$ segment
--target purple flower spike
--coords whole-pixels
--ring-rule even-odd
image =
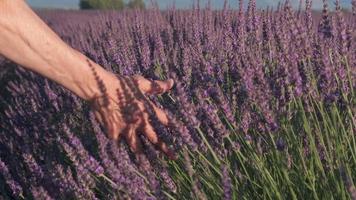
[[[13,177],[10,172],[6,164],[0,159],[0,175],[1,173],[3,177],[4,176],[6,183],[10,188],[12,192],[13,195],[17,197],[21,197],[19,196],[22,195],[23,191],[22,187],[19,184],[19,183],[14,180]]]
[[[227,200],[231,200],[232,198],[232,184],[231,179],[229,174],[228,169],[226,165],[223,165],[222,168],[222,183],[224,184],[222,184],[224,192],[224,199]]]

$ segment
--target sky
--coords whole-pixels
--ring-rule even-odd
[[[57,8],[74,9],[78,9],[79,0],[26,0],[32,7],[39,8]],[[181,8],[191,8],[193,0],[156,0],[162,9],[166,8],[171,5],[175,2],[176,3],[176,7]],[[278,4],[278,0],[257,0],[257,6],[261,8],[268,6],[275,6]],[[224,0],[211,0],[212,6],[215,8],[222,8],[223,6]],[[322,5],[322,0],[313,0],[313,9],[321,9]],[[351,8],[351,0],[340,0],[343,7],[347,8]],[[238,0],[228,0],[230,5],[236,8]],[[298,8],[299,0],[290,0],[296,8],[297,6]],[[209,0],[200,0],[201,5],[205,5]],[[328,0],[331,8],[334,4],[334,0]],[[145,2],[148,6],[150,0],[145,0]],[[247,4],[248,0],[245,0],[245,4]]]

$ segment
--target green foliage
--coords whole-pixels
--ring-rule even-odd
[[[131,0],[127,5],[128,8],[136,8],[143,9],[145,8],[145,4],[144,4],[143,0]]]
[[[125,5],[123,1],[124,0],[81,0],[80,3],[80,8],[83,9],[123,9]]]
[[[80,0],[80,4],[79,5],[81,9],[123,9],[125,6],[125,4],[123,0]],[[133,9],[134,8],[144,9],[145,8],[145,4],[143,0],[130,0],[125,7]]]
[[[224,193],[222,165],[227,166],[231,180],[230,185],[232,193],[232,199],[323,199],[342,199],[346,200],[353,199],[356,190],[354,185],[356,170],[356,149],[355,124],[350,123],[354,117],[351,107],[340,108],[335,104],[327,105],[310,97],[310,110],[306,111],[301,99],[296,99],[289,105],[294,114],[282,123],[280,132],[273,134],[261,135],[257,132],[252,134],[260,137],[265,145],[266,150],[259,150],[259,145],[257,141],[247,142],[243,135],[234,129],[227,139],[226,144],[238,142],[241,146],[223,157],[212,151],[207,154],[198,151],[193,153],[187,149],[191,162],[187,164],[182,155],[178,161],[169,162],[170,172],[178,188],[176,193],[165,191],[168,199],[201,199],[199,192],[206,195],[208,199],[221,199]],[[281,136],[286,143],[284,150],[277,150],[276,141]],[[191,165],[194,172],[194,176],[189,175],[186,165]],[[193,190],[199,182],[198,192]],[[201,138],[206,134],[200,134]]]

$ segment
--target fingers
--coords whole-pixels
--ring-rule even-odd
[[[168,126],[169,122],[168,116],[167,115],[163,110],[159,108],[151,102],[150,103],[154,110],[159,121],[163,124],[167,126]]]
[[[151,82],[151,87],[147,94],[162,94],[169,91],[172,87],[173,87],[174,83],[173,79],[171,79],[164,81],[160,81],[156,80]]]
[[[155,117],[157,117],[160,122],[165,125],[166,125],[167,127],[169,122],[168,117],[162,109],[158,108],[155,104],[148,100],[144,103],[139,101],[135,102],[137,106],[136,112],[137,110],[138,114],[138,115],[142,113],[147,111],[147,109],[152,110],[155,112]],[[148,113],[142,115],[144,115],[145,116],[143,117],[148,119],[148,115],[145,115]],[[130,112],[131,115],[134,112]],[[150,111],[149,113],[151,113]],[[150,105],[147,105],[148,104]],[[150,108],[147,108],[148,107]]]
[[[125,131],[125,135],[124,133],[127,142],[130,147],[131,151],[137,155],[138,154],[142,154],[143,152],[142,147],[142,143],[139,138],[138,135],[139,134],[136,134],[137,125],[131,124],[130,126],[129,124]]]
[[[134,78],[140,90],[146,94],[162,94],[170,90],[174,85],[174,81],[175,80],[171,79],[165,81],[161,81],[157,80],[151,81],[139,75],[135,75]]]
[[[110,118],[104,118],[107,119],[106,122],[107,131],[109,138],[114,140],[117,141],[119,140],[121,135],[122,129],[121,123],[116,114],[112,114]]]
[[[170,150],[166,144],[161,140],[158,137],[152,126],[146,121],[145,126],[144,124],[143,130],[145,134],[149,141],[153,144],[160,150],[168,156],[171,160],[175,160],[176,158],[176,156],[174,152]]]
[[[104,121],[100,113],[101,112],[95,111],[94,114],[96,118],[101,125],[104,125]]]

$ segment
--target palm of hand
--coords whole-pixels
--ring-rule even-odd
[[[167,81],[150,81],[141,76],[136,75],[131,77],[127,76],[123,76],[117,77],[113,74],[112,78],[101,80],[96,77],[103,96],[99,96],[92,99],[91,105],[96,117],[100,123],[106,127],[106,131],[109,137],[117,141],[123,137],[135,154],[143,154],[142,145],[139,137],[139,133],[144,134],[150,142],[163,152],[171,159],[175,159],[175,155],[162,140],[159,139],[151,123],[150,116],[154,115],[163,125],[168,125],[168,118],[164,111],[153,104],[144,94],[161,94],[166,92],[172,88],[175,82],[171,79]]]

